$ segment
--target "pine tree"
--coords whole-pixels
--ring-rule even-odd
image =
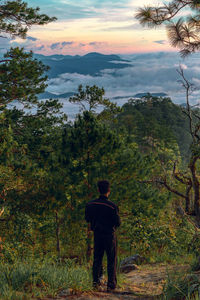
[[[167,31],[169,40],[172,46],[180,49],[180,52],[183,57],[193,52],[199,51],[200,47],[200,37],[199,33],[200,17],[200,5],[199,0],[173,0],[168,2],[170,3],[163,2],[162,5],[154,6],[147,6],[138,10],[136,17],[142,25],[146,25],[149,27],[157,27],[163,24],[166,26]],[[193,14],[188,13],[186,16],[179,16],[184,9],[189,9]]]

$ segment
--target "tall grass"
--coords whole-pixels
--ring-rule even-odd
[[[200,279],[197,275],[190,273],[182,274],[179,273],[171,275],[173,274],[168,275],[168,278],[165,286],[163,292],[163,299],[167,300],[174,299],[181,299],[192,300],[200,299]]]
[[[12,265],[8,263],[0,263],[0,299],[12,299],[16,300],[21,299],[30,299],[30,296],[39,297],[46,295],[56,296],[60,290],[71,288],[75,291],[91,290],[91,276],[86,267],[76,265],[74,261],[68,260],[61,264],[59,261],[53,262],[48,260],[42,261],[36,260],[38,261],[17,261]]]

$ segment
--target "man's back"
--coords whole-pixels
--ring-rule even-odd
[[[108,234],[112,234],[115,230],[116,228],[120,226],[120,220],[118,212],[118,208],[113,202],[109,201],[107,197],[105,195],[101,195],[98,199],[91,201],[87,203],[85,213],[85,217],[86,221],[91,223],[91,229],[96,233]]]

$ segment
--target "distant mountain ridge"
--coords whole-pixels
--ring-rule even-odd
[[[50,69],[47,74],[49,78],[53,78],[57,77],[61,74],[66,73],[76,73],[86,75],[97,76],[102,70],[107,69],[121,69],[133,66],[128,61],[121,58],[117,55],[112,54],[110,55],[101,54],[96,52],[92,52],[87,54],[83,56],[77,55],[73,56],[69,55],[58,55],[58,54],[47,56],[39,54],[34,54],[34,57],[42,61],[42,62],[50,67]]]
[[[146,92],[148,93],[138,93],[133,96],[135,98],[142,98],[147,96],[150,95],[154,97],[165,97],[169,96],[165,93],[152,93]]]
[[[110,98],[113,100],[136,98],[142,98],[150,94],[151,95],[155,97],[165,97],[169,96],[165,93],[152,93],[146,92],[148,93],[139,93],[134,95],[124,96],[118,96]],[[39,99],[46,99],[50,98],[55,99],[61,99],[66,98],[66,99],[72,96],[78,92],[69,92],[61,94],[54,94],[49,92],[45,92],[39,95]]]
[[[69,92],[61,94],[55,94],[45,91],[44,93],[40,94],[39,94],[38,98],[41,99],[61,99],[65,98],[67,99],[75,94],[75,92]]]

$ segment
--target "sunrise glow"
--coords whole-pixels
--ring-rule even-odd
[[[112,1],[106,0],[102,1],[96,0],[81,0],[75,2],[71,0],[60,0],[56,1],[52,0],[47,1],[27,0],[28,4],[34,7],[39,6],[42,13],[57,17],[57,21],[44,26],[34,26],[29,32],[29,36],[27,40],[23,40],[17,39],[10,42],[14,47],[19,44],[29,50],[39,53],[48,55],[57,53],[58,54],[72,55],[79,54],[81,55],[89,52],[114,53],[122,54],[146,52],[169,51],[175,50],[170,47],[167,38],[166,33],[164,28],[152,29],[142,27],[134,17],[137,8],[149,4],[153,5],[158,3],[158,1],[139,0],[133,1],[126,0],[120,1]]]

